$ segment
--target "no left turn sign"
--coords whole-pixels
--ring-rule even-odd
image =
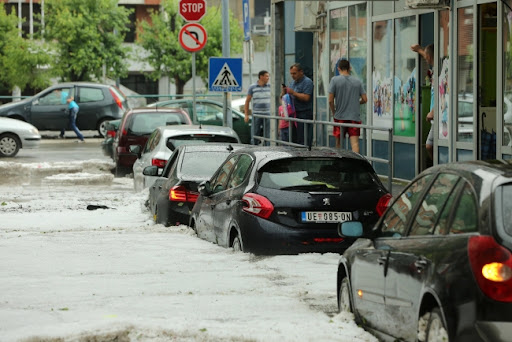
[[[191,52],[196,52],[201,50],[206,44],[207,39],[207,35],[206,31],[203,26],[197,23],[190,23],[183,26],[179,33],[179,40],[181,45],[186,51]]]

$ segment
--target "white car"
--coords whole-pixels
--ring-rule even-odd
[[[37,128],[30,124],[20,120],[3,117],[0,117],[0,157],[15,157],[20,148],[30,149],[39,147],[41,140],[41,136]]]
[[[161,174],[169,158],[176,147],[186,144],[195,144],[213,142],[217,142],[240,143],[240,139],[235,131],[229,127],[209,125],[182,125],[178,126],[162,126],[155,129],[149,138],[145,146],[135,145],[131,145],[129,148],[132,153],[137,154],[138,158],[133,165],[134,187],[136,191],[140,191],[145,188],[151,186],[154,182]],[[148,166],[158,166],[158,176],[149,176],[143,175],[143,169]]]

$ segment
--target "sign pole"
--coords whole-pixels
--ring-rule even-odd
[[[222,0],[222,30],[223,42],[222,47],[223,57],[230,57],[230,38],[229,15],[229,4],[228,0]],[[224,125],[231,128],[233,127],[231,111],[228,111],[228,105],[229,93],[225,91],[223,101],[223,110],[224,114],[223,116],[224,120]]]
[[[192,54],[192,72],[193,92],[193,117],[196,117],[197,119],[196,102],[196,58],[196,54],[194,51]]]

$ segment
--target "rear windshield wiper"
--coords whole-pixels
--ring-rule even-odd
[[[302,184],[304,185],[289,186],[280,188],[280,190],[286,190],[295,191],[304,190],[309,191],[330,189],[329,188],[326,184]]]

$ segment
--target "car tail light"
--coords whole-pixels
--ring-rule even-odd
[[[118,105],[120,109],[123,109],[123,106],[122,101],[116,93],[111,89],[109,89],[112,96],[117,105]]]
[[[383,195],[378,201],[377,205],[376,206],[376,210],[379,216],[382,216],[383,214],[386,210],[387,209],[392,198],[392,195],[388,193],[388,194]]]
[[[473,273],[482,292],[493,300],[504,302],[512,302],[512,253],[506,248],[498,244],[492,236],[471,236],[468,242],[468,254],[470,263]]]
[[[152,166],[156,166],[160,168],[161,168],[165,167],[167,160],[157,159],[152,159]]]
[[[116,131],[114,130],[108,130],[107,133],[107,137],[109,137],[114,138],[116,133]]]
[[[266,219],[272,214],[274,208],[271,202],[265,197],[257,194],[251,193],[247,193],[242,197],[242,201],[247,205],[243,209],[244,211],[259,217]]]
[[[196,202],[199,195],[199,193],[190,191],[183,186],[175,186],[169,190],[169,200],[171,201],[190,202],[194,203]]]

